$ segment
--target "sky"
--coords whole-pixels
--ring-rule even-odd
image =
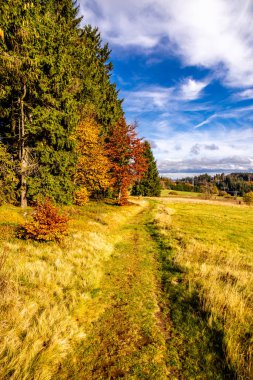
[[[180,173],[211,173],[243,171],[253,171],[253,8],[253,0],[80,0],[80,12],[83,16],[83,22],[99,28],[104,43],[108,42],[111,50],[111,60],[114,66],[112,81],[116,83],[119,91],[119,97],[124,99],[123,108],[128,123],[137,122],[139,135],[150,142],[160,173],[165,175],[169,173],[171,177],[180,177]]]

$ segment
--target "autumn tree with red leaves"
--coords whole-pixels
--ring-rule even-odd
[[[144,158],[145,147],[141,139],[137,137],[136,124],[127,125],[126,120],[122,117],[114,127],[111,127],[107,145],[107,153],[112,165],[111,170],[111,184],[113,188],[117,193],[118,198],[118,202],[121,206],[127,204],[128,200],[128,190],[131,184],[133,184],[136,179],[141,178],[147,167],[147,163],[145,157]]]

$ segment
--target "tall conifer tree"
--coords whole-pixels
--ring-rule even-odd
[[[75,187],[73,179],[77,160],[75,142],[71,137],[79,124],[82,108],[89,103],[96,108],[95,125],[99,125],[99,133],[107,136],[112,125],[116,125],[123,112],[115,85],[110,80],[112,67],[108,45],[103,45],[99,30],[88,25],[81,28],[76,1],[68,0],[7,0],[0,3],[0,138],[11,154],[13,160],[19,162],[19,182],[22,206],[26,206],[27,200],[32,200],[39,195],[49,196],[58,202],[67,203],[71,202]]]
[[[161,190],[161,185],[159,175],[156,164],[156,162],[153,155],[151,147],[148,141],[145,141],[144,144],[145,148],[144,152],[144,156],[147,162],[147,169],[142,178],[136,181],[133,187],[132,188],[131,194],[133,195],[152,196],[160,196]]]
[[[75,97],[78,90],[73,79],[75,75],[74,56],[75,43],[78,37],[78,27],[77,10],[71,0],[56,1],[50,0],[42,2],[40,1],[8,0],[0,5],[0,17],[3,33],[0,48],[0,103],[1,137],[6,145],[10,146],[14,157],[20,161],[20,171],[21,205],[25,207],[28,197],[35,197],[39,194],[49,195],[58,201],[65,202],[70,201],[73,187],[71,173],[74,164],[73,143],[69,137],[77,122],[77,111],[78,103]],[[30,187],[27,193],[27,183]]]
[[[104,133],[108,132],[110,126],[116,124],[123,114],[121,105],[122,101],[118,97],[118,92],[114,83],[111,83],[110,79],[113,66],[109,60],[111,51],[109,49],[108,44],[103,45],[100,34],[97,28],[93,28],[89,25],[86,25],[81,31],[79,41],[78,50],[76,50],[77,60],[77,72],[80,79],[81,86],[80,101],[82,103],[91,103],[95,106],[96,112],[96,118],[99,124],[103,126]]]

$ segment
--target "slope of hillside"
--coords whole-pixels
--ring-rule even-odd
[[[252,293],[252,258],[249,254],[252,243],[252,209],[202,204],[169,203],[164,200],[135,200],[133,204],[124,208],[104,203],[90,203],[83,207],[68,207],[67,211],[71,217],[70,234],[61,244],[24,241],[15,238],[15,228],[25,217],[19,208],[6,206],[0,208],[1,252],[0,259],[0,378],[16,380],[45,379],[179,379],[234,379],[233,367],[243,379],[251,377],[252,311],[250,304]]]

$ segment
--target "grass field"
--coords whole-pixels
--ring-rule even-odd
[[[240,379],[253,379],[252,359],[253,349],[253,252],[253,209],[249,207],[222,206],[215,204],[195,204],[163,202],[157,215],[157,222],[158,230],[172,250],[173,261],[178,267],[184,282],[188,284],[188,288],[196,292],[200,300],[203,310],[207,312],[209,325],[220,331],[227,360],[236,371]],[[178,282],[177,274],[172,281]]]
[[[176,191],[164,189],[161,192],[161,197],[165,197],[169,196],[174,197],[174,196],[187,197],[198,197],[203,196],[203,193],[192,192],[180,191]],[[178,193],[176,194],[172,195],[174,194],[172,193]]]
[[[39,243],[17,239],[14,229],[28,217],[18,208],[7,206],[0,207],[0,380],[57,380],[74,379],[78,380],[129,379],[233,379],[235,369],[240,379],[252,379],[252,298],[253,284],[252,275],[253,211],[251,207],[208,204],[180,203],[171,199],[150,200],[134,199],[135,204],[124,207],[103,203],[90,203],[83,207],[65,207],[71,219],[69,236],[61,243]]]
[[[219,196],[216,194],[211,194],[213,195],[202,193],[194,192],[180,191],[176,190],[176,191],[172,190],[164,189],[161,192],[161,197],[163,197],[178,198],[176,197],[192,199],[191,198],[196,199],[194,198],[201,199],[209,199],[214,200],[220,202],[220,201],[232,203],[237,204],[239,204],[243,203],[242,198],[243,197],[235,197],[228,195],[224,197],[225,196]]]

